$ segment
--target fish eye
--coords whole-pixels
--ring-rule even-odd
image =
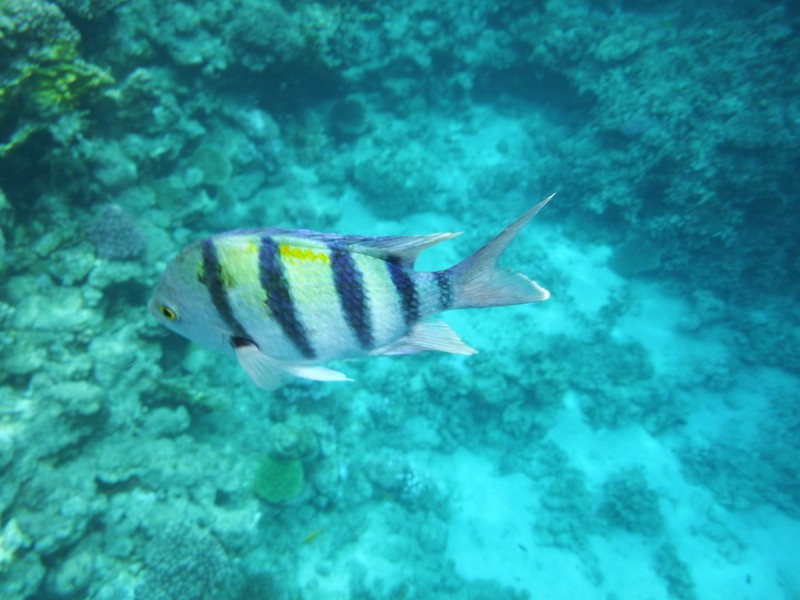
[[[163,316],[170,321],[173,321],[177,320],[177,315],[175,311],[167,306],[163,305],[159,305],[159,310],[162,315]]]

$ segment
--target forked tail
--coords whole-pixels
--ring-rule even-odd
[[[495,264],[508,245],[519,232],[550,200],[554,193],[531,208],[480,249],[447,271],[454,288],[453,308],[469,308],[511,305],[542,301],[549,299],[549,292],[524,275],[500,268]]]

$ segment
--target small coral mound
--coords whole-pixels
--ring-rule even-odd
[[[274,504],[279,504],[295,498],[302,492],[304,480],[304,469],[300,460],[284,459],[266,455],[259,464],[252,491],[260,498]]]
[[[93,246],[98,257],[109,260],[130,260],[141,256],[145,249],[145,241],[142,233],[133,217],[117,204],[109,204],[91,221],[86,226],[86,235],[88,240]]]
[[[272,455],[280,458],[291,459],[309,460],[315,457],[319,449],[318,441],[312,429],[299,423],[290,424],[284,423],[278,423],[271,428],[268,435]]]
[[[664,542],[657,551],[654,560],[656,571],[666,583],[669,596],[678,600],[691,600],[697,598],[695,591],[695,586],[687,565],[678,555],[676,549],[672,543]]]
[[[184,524],[170,525],[146,545],[144,561],[146,569],[142,583],[136,589],[136,600],[206,600],[234,597],[238,580],[231,560],[220,543],[212,534],[197,527]]]
[[[359,96],[353,95],[345,98],[336,103],[331,110],[331,122],[334,132],[339,136],[343,138],[355,138],[366,132],[369,127],[368,112],[367,106],[364,100]]]
[[[306,42],[296,22],[279,3],[261,2],[243,2],[228,26],[228,45],[243,66],[249,70],[260,72],[277,63],[287,63],[299,58]]]
[[[641,468],[633,468],[623,470],[611,476],[603,485],[604,501],[599,510],[600,516],[612,526],[620,527],[629,531],[646,535],[653,535],[659,532],[663,527],[663,520],[659,510],[658,497],[656,493],[648,487],[646,478]]]

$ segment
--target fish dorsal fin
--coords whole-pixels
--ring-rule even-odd
[[[385,260],[392,259],[405,267],[412,267],[418,255],[426,249],[434,245],[458,237],[462,232],[438,233],[416,236],[386,236],[376,237],[322,233],[304,229],[261,228],[263,229],[247,229],[230,231],[219,236],[225,236],[245,234],[279,236],[290,239],[293,245],[308,246],[314,248],[329,245],[344,247],[351,251]]]
[[[274,390],[282,386],[290,376],[317,381],[352,381],[342,373],[325,367],[313,365],[299,365],[276,360],[262,353],[254,343],[235,345],[234,350],[240,365],[255,384],[266,390]]]
[[[361,238],[348,245],[354,250],[383,259],[394,257],[402,265],[406,267],[412,267],[419,254],[426,249],[432,246],[459,236],[461,232],[453,233],[439,233],[417,236],[392,236],[368,238]]]

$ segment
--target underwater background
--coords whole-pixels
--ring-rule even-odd
[[[800,205],[800,10],[796,2],[649,0],[216,0],[0,0],[0,597],[4,599],[188,600],[209,599],[800,599]],[[186,244],[210,234],[241,227],[291,227],[360,235],[407,235],[464,230],[464,236],[422,254],[419,270],[445,269],[471,253],[538,200],[558,194],[510,246],[502,264],[532,277],[553,294],[542,304],[446,313],[445,318],[479,354],[465,357],[434,353],[336,363],[355,383],[296,382],[273,393],[257,389],[235,363],[162,329],[146,311],[153,286],[168,261]]]

